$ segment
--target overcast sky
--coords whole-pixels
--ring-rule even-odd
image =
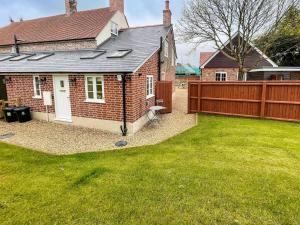
[[[9,17],[11,17],[15,20],[19,20],[21,18],[25,19],[30,19],[60,14],[65,13],[64,4],[64,0],[0,0],[1,5],[0,10],[0,26],[6,26],[9,22]],[[126,13],[130,26],[146,25],[153,24],[158,24],[162,23],[162,11],[164,7],[164,0],[125,0]],[[199,65],[199,51],[206,51],[213,49],[209,46],[204,46],[200,47],[195,51],[193,51],[193,47],[186,44],[181,44],[177,43],[178,58],[178,62],[191,63],[197,66]],[[78,10],[83,10],[99,8],[108,6],[108,0],[78,0]],[[173,15],[173,23],[176,24],[176,22],[180,17],[185,0],[171,0],[171,7]]]

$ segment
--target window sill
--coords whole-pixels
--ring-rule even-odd
[[[92,100],[88,99],[84,101],[86,102],[84,103],[92,103],[101,104],[105,104],[106,103],[105,100]]]
[[[155,97],[155,95],[151,94],[153,95],[149,95],[145,98],[148,99]]]
[[[41,99],[43,98],[40,96],[34,96],[31,98],[36,99],[42,100]]]

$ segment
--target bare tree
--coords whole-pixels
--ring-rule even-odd
[[[246,56],[254,49],[250,43],[257,35],[271,33],[279,23],[285,12],[292,6],[298,5],[300,0],[187,0],[182,17],[179,21],[177,28],[180,39],[186,42],[193,43],[197,45],[208,42],[213,42],[218,50],[231,59],[236,61],[239,66],[239,77],[243,76]],[[234,39],[237,33],[239,38]]]

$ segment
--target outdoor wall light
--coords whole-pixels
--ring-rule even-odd
[[[77,82],[77,79],[75,78],[70,78],[70,85],[72,86],[76,86]]]
[[[120,82],[122,82],[122,74],[118,74],[117,76],[117,80]]]
[[[4,80],[3,78],[3,83],[6,84],[11,83],[12,82],[12,78],[8,76],[5,76]]]
[[[47,82],[47,78],[46,77],[42,77],[41,79],[40,77],[40,84],[43,85]]]

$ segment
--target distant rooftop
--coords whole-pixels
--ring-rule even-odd
[[[60,15],[41,18],[30,20],[26,20],[18,22],[13,22],[8,25],[0,29],[0,46],[12,45],[14,42],[14,35],[16,35],[19,40],[22,40],[22,43],[32,43],[54,41],[89,39],[96,38],[100,32],[113,16],[117,11],[111,11],[110,8],[102,8],[100,9],[91,10],[76,12],[70,16],[66,16],[65,14]]]
[[[261,67],[263,68],[252,69],[250,72],[300,72],[300,67]]]

